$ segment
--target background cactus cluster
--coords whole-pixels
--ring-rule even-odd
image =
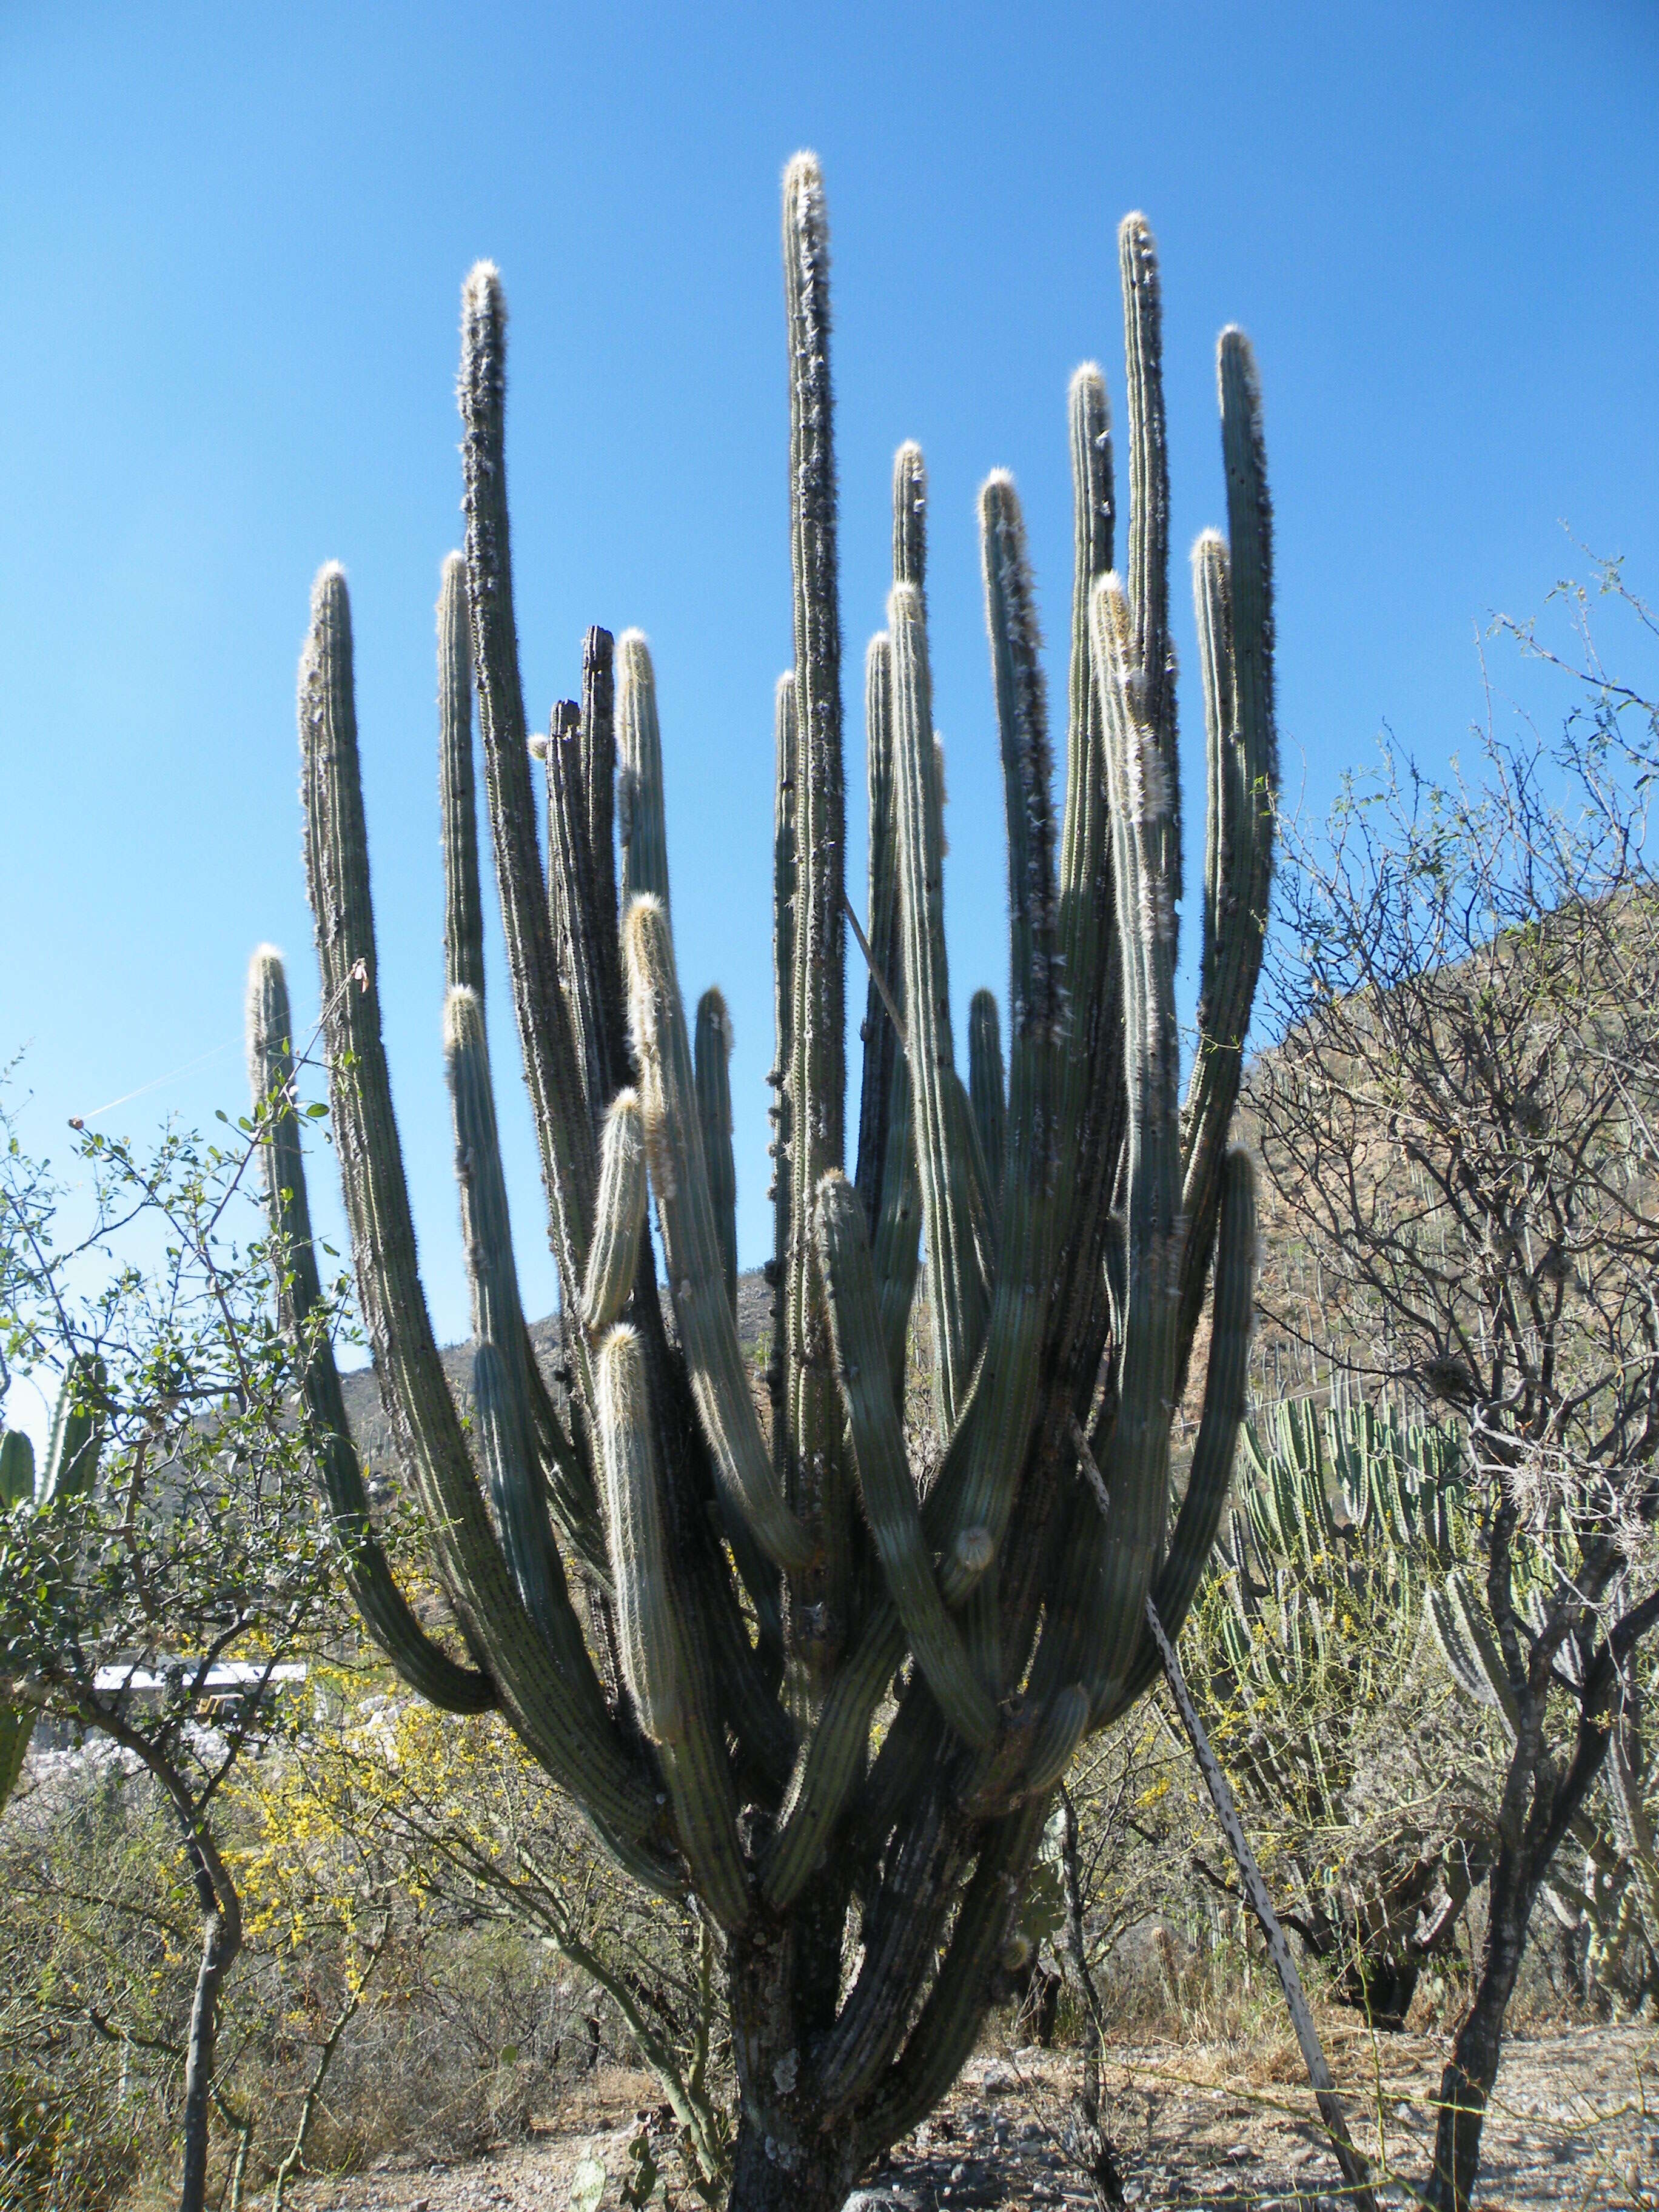
[[[1453,1562],[1468,1557],[1474,1540],[1459,1439],[1451,1426],[1413,1420],[1395,1407],[1354,1401],[1338,1389],[1323,1406],[1308,1396],[1279,1401],[1264,1424],[1244,1425],[1237,1495],[1201,1618],[1190,1671],[1204,1698],[1218,1749],[1245,1792],[1254,1823],[1274,1838],[1273,1874],[1304,1945],[1328,1965],[1336,1994],[1384,2028],[1401,2026],[1423,1966],[1450,1948],[1463,1905],[1486,1865],[1486,1832],[1462,1804],[1443,1808],[1433,1781],[1419,1775],[1411,1786],[1376,1788],[1379,1770],[1413,1753],[1403,1707],[1424,1632],[1425,1602]]]
[[[1200,1588],[1225,1504],[1243,1400],[1255,1237],[1250,1164],[1228,1145],[1267,908],[1274,770],[1270,524],[1255,372],[1243,334],[1223,332],[1218,365],[1229,531],[1200,538],[1193,561],[1208,773],[1198,1047],[1183,1106],[1174,985],[1182,860],[1158,270],[1145,220],[1122,224],[1129,491],[1123,574],[1104,378],[1085,365],[1069,392],[1076,546],[1060,805],[1024,523],[1013,482],[993,474],[978,501],[986,609],[1008,831],[1007,1066],[991,994],[973,1000],[966,1082],[956,1059],[944,902],[943,777],[931,714],[923,457],[907,445],[895,464],[892,591],[864,668],[870,836],[863,1070],[849,1160],[845,1050],[845,809],[826,218],[817,164],[800,155],[784,179],[794,659],[776,692],[775,1329],[763,1394],[738,1341],[727,1018],[715,992],[688,1015],[675,963],[655,684],[645,639],[587,633],[580,691],[532,738],[520,690],[504,465],[505,309],[495,269],[475,268],[464,289],[461,376],[466,549],[445,564],[439,626],[447,1056],[474,1332],[470,1425],[447,1389],[421,1285],[382,1034],[343,574],[319,574],[299,687],[306,836],[332,1106],[362,1311],[397,1452],[459,1639],[417,1617],[379,1547],[317,1304],[281,963],[256,955],[250,993],[251,1074],[267,1119],[269,1185],[319,1472],[366,1625],[414,1690],[456,1711],[495,1706],[641,1881],[695,1895],[724,1944],[741,2104],[732,2202],[829,2204],[950,2086],[1020,1945],[1019,1901],[1057,1783],[1080,1739],[1120,1715],[1155,1675],[1146,1597],[1174,1633]],[[556,1404],[527,1346],[489,1070],[470,706],[475,694],[514,1016],[532,1103],[567,1328],[569,1403]],[[1170,1428],[1212,1277],[1207,1372],[1191,1477],[1176,1510]],[[913,1453],[902,1411],[915,1291],[925,1302],[938,1451]]]
[[[1475,1586],[1484,1571],[1482,1519],[1455,1425],[1415,1419],[1392,1405],[1355,1400],[1339,1386],[1324,1402],[1310,1395],[1282,1400],[1242,1430],[1237,1494],[1194,1629],[1190,1669],[1216,1743],[1271,1849],[1273,1875],[1304,1947],[1328,1964],[1334,1993],[1384,2030],[1402,2027],[1420,1976],[1455,1952],[1463,1907],[1488,1872],[1496,1845],[1492,1755],[1513,1744],[1514,1696]],[[1598,1791],[1569,1826],[1582,1859],[1582,1881],[1559,1862],[1545,1896],[1571,1949],[1573,1983],[1626,2008],[1640,2005],[1659,1972],[1659,1876],[1641,1698],[1633,1693],[1623,1709]],[[1542,1546],[1525,1553],[1521,1580],[1529,1617],[1539,1619],[1556,1573]],[[1446,1711],[1434,1686],[1448,1674],[1456,1695]],[[1491,1715],[1494,1742],[1484,1745],[1480,1709]]]

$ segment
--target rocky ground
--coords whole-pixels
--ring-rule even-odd
[[[1130,2203],[1139,2212],[1166,2205],[1247,2212],[1337,2212],[1340,2181],[1288,2045],[1248,2053],[1200,2045],[1115,2046],[1103,2076]],[[1510,2039],[1487,2133],[1478,2204],[1493,2212],[1659,2204],[1659,2102],[1649,2110],[1650,2070],[1659,2047],[1650,2028],[1598,2027]],[[587,2091],[496,2156],[448,2167],[385,2161],[367,2175],[304,2183],[290,2201],[308,2212],[502,2212],[550,2206],[592,2212],[604,2166],[603,2212],[616,2212],[632,2139],[648,2126],[678,2212],[696,2212],[697,2200],[682,2187],[665,2114],[649,2075],[616,2072],[597,2075]],[[868,2180],[864,2212],[975,2212],[995,2207],[1095,2207],[1091,2185],[1067,2160],[1062,2142],[1075,2059],[1026,2048],[982,2057],[970,2066],[949,2102]],[[1377,2048],[1359,2034],[1333,2044],[1333,2068],[1350,2095],[1354,2134],[1375,2158],[1380,2130],[1386,2157],[1384,2202],[1401,2206],[1425,2171],[1443,2046],[1422,2039],[1389,2038]]]

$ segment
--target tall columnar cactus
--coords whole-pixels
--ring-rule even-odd
[[[416,1688],[458,1711],[493,1703],[641,1881],[694,1892],[723,1935],[742,2102],[732,2201],[826,2207],[949,2087],[998,1991],[1050,1795],[1079,1738],[1119,1715],[1153,1674],[1145,1600],[1177,1629],[1216,1537],[1242,1406],[1255,1233],[1249,1164],[1227,1145],[1267,917],[1273,775],[1270,520],[1254,367],[1242,332],[1222,334],[1218,369],[1229,526],[1194,556],[1211,791],[1202,930],[1202,1038],[1183,1114],[1174,994],[1180,838],[1157,261],[1144,220],[1123,224],[1131,492],[1127,578],[1112,568],[1115,501],[1104,378],[1079,370],[1069,400],[1077,526],[1062,810],[1056,813],[1045,678],[1018,493],[1000,472],[981,492],[979,530],[1009,847],[1010,970],[1006,1045],[989,997],[975,1000],[967,1084],[957,1072],[945,923],[943,783],[931,708],[923,456],[906,445],[895,466],[892,592],[864,684],[872,837],[866,931],[844,881],[844,770],[826,217],[817,163],[798,156],[783,186],[794,660],[776,696],[775,1321],[768,1419],[737,1334],[727,1023],[714,994],[688,1019],[672,936],[661,736],[647,641],[605,633],[588,632],[582,696],[532,742],[520,683],[504,463],[505,307],[492,266],[467,278],[462,335],[465,552],[446,565],[440,629],[447,1056],[475,1340],[470,1436],[447,1391],[420,1284],[382,1038],[343,575],[320,573],[299,684],[307,844],[335,1126],[362,1303],[403,1481],[422,1510],[465,1662],[415,1620],[378,1549],[324,1344],[306,1334],[307,1234],[276,968],[256,967],[254,1085],[270,1104],[270,1186],[327,1492],[369,1631]],[[466,621],[514,1016],[532,1108],[568,1335],[569,1418],[548,1400],[519,1308],[485,1041],[467,706],[455,641]],[[1169,1425],[1211,1277],[1216,1305],[1196,1469],[1171,1528]],[[926,1281],[939,1451],[913,1459],[902,1419],[908,1327],[919,1273]],[[867,972],[855,1161],[846,1158],[845,926],[852,916]],[[667,1283],[641,1219],[649,1180]],[[1082,1450],[1104,1474],[1107,1510],[1079,1471]]]

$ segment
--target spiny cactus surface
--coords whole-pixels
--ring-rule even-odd
[[[461,327],[465,553],[445,565],[439,647],[448,1069],[475,1336],[470,1433],[447,1391],[422,1290],[384,1047],[343,574],[319,575],[299,687],[306,835],[335,1130],[366,1327],[406,1490],[421,1510],[457,1638],[436,1640],[398,1589],[376,1540],[325,1346],[307,1337],[307,1410],[364,1622],[421,1694],[459,1711],[494,1705],[641,1881],[694,1893],[724,1942],[741,2100],[732,2202],[826,2208],[949,2087],[1019,1950],[1020,1898],[1058,1779],[1083,1735],[1111,1722],[1152,1679],[1146,1600],[1177,1631],[1216,1539],[1243,1403],[1255,1235],[1249,1163],[1228,1143],[1267,917],[1274,771],[1270,520],[1255,374],[1243,334],[1224,331],[1218,362],[1228,525],[1194,555],[1210,798],[1201,937],[1202,1037],[1183,1110],[1174,994],[1181,848],[1157,259],[1144,219],[1122,226],[1130,490],[1127,575],[1113,569],[1116,496],[1104,377],[1091,364],[1070,389],[1076,554],[1060,806],[1034,585],[1016,485],[994,473],[978,503],[985,607],[1007,830],[1009,967],[1006,1035],[988,993],[975,1000],[964,1082],[951,1024],[942,761],[931,717],[925,464],[908,444],[895,465],[892,591],[864,682],[871,870],[861,899],[848,892],[826,214],[818,165],[799,155],[783,181],[793,656],[775,707],[774,1341],[763,1400],[737,1334],[728,1020],[716,993],[688,1016],[672,934],[663,742],[647,640],[588,632],[581,691],[532,743],[519,673],[505,464],[506,307],[489,264],[467,278]],[[486,1044],[463,622],[467,629],[513,1018],[532,1103],[568,1330],[569,1407],[550,1401],[517,1297]],[[254,1089],[267,1103],[273,1221],[296,1254],[287,1297],[296,1331],[313,1296],[281,971],[260,955],[252,994]],[[1172,1524],[1169,1426],[1210,1281],[1216,1305],[1195,1477]],[[939,1451],[918,1457],[902,1421],[908,1322],[921,1287]],[[844,1011],[850,916],[866,1054],[850,1161]],[[1085,1434],[1109,1504],[1079,1473]]]

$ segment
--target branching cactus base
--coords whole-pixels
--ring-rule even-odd
[[[1223,332],[1218,361],[1228,531],[1201,537],[1193,556],[1208,771],[1200,1041],[1183,1107],[1174,993],[1181,851],[1158,263],[1143,218],[1122,225],[1129,464],[1127,565],[1115,570],[1115,490],[1103,376],[1085,365],[1070,386],[1076,553],[1060,811],[1031,577],[1016,487],[999,472],[979,498],[986,612],[1006,806],[1010,960],[1006,1072],[994,1002],[975,1000],[967,1082],[955,1057],[944,909],[942,772],[930,708],[923,457],[905,446],[895,466],[893,589],[865,668],[871,866],[855,971],[866,1000],[855,1158],[847,1158],[845,804],[826,212],[817,163],[799,155],[784,178],[794,659],[776,702],[774,1355],[761,1397],[737,1334],[728,1023],[717,994],[688,1017],[675,965],[655,682],[645,639],[587,633],[581,696],[529,732],[519,672],[504,464],[505,307],[495,269],[475,268],[465,288],[460,377],[466,545],[446,564],[438,625],[447,1061],[475,1337],[470,1431],[447,1389],[422,1290],[381,1030],[344,576],[319,575],[298,699],[306,830],[333,1117],[364,1320],[397,1449],[465,1655],[424,1629],[380,1549],[317,1311],[283,975],[274,954],[256,955],[249,1001],[252,1085],[265,1105],[272,1218],[290,1254],[283,1316],[302,1351],[319,1474],[365,1626],[415,1691],[458,1712],[495,1707],[635,1877],[695,1899],[724,1947],[740,2095],[732,2203],[823,2212],[946,2092],[1022,1956],[1021,1894],[1067,1759],[1154,1678],[1144,1601],[1176,1632],[1216,1540],[1243,1401],[1255,1231],[1250,1164],[1228,1144],[1267,910],[1274,775],[1270,519],[1255,368],[1242,332]],[[544,1389],[519,1303],[486,1042],[471,714],[474,696],[517,1038],[532,1103],[570,1346],[568,1416]],[[911,1306],[926,1300],[940,1457],[918,1466],[902,1419]],[[1208,1365],[1193,1473],[1174,1510],[1170,1427],[1212,1281]],[[1085,1437],[1107,1498],[1079,1470]]]

